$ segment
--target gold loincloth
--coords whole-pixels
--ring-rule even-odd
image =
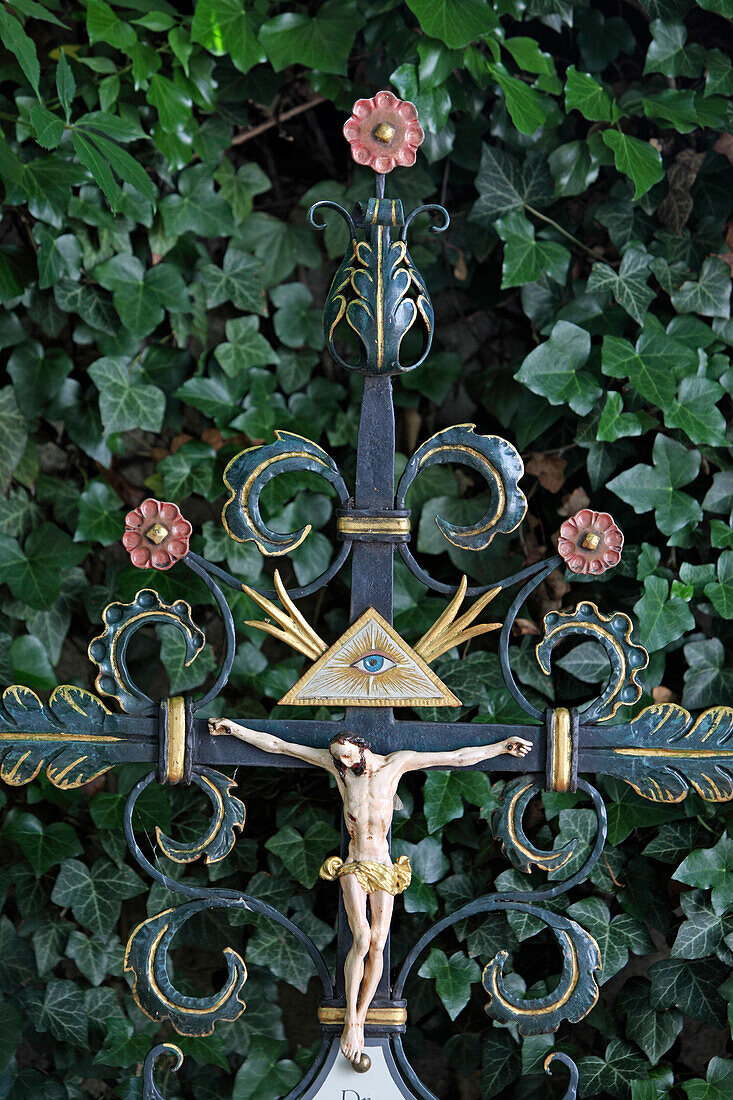
[[[353,874],[364,891],[368,894],[384,891],[394,895],[401,893],[410,885],[412,874],[409,857],[404,855],[398,857],[393,866],[388,866],[378,862],[369,860],[344,862],[339,856],[329,857],[323,864],[319,872],[320,877],[327,881],[333,881],[345,875]]]

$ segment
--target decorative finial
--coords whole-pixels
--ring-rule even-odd
[[[352,156],[356,163],[369,166],[381,174],[389,173],[397,166],[409,167],[415,164],[417,148],[423,143],[425,135],[418,121],[418,111],[412,102],[399,100],[391,91],[383,90],[370,99],[360,99],[355,102],[352,113],[343,128],[344,135],[351,145]]]

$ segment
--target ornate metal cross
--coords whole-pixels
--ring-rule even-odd
[[[144,587],[130,603],[111,603],[104,612],[104,631],[88,646],[99,694],[115,700],[122,712],[110,710],[93,694],[73,686],[58,686],[45,706],[29,688],[8,687],[0,714],[0,775],[9,784],[27,784],[44,768],[53,785],[78,787],[123,761],[149,763],[152,771],[131,791],[124,819],[130,853],[150,876],[187,900],[142,922],[131,936],[125,959],[138,1005],[155,1021],[169,1020],[180,1035],[209,1035],[218,1020],[235,1020],[244,1007],[245,962],[234,949],[226,949],[227,979],[220,992],[197,999],[178,992],[169,978],[165,956],[182,923],[203,909],[234,908],[262,914],[289,931],[310,955],[322,985],[322,1044],[313,1066],[287,1099],[339,1096],[354,1085],[354,1066],[337,1054],[346,1010],[344,964],[353,940],[342,902],[334,975],[311,937],[271,905],[238,891],[188,885],[166,876],[138,847],[132,824],[136,800],[150,783],[195,784],[212,802],[212,821],[204,836],[184,845],[157,831],[159,850],[178,863],[225,858],[244,822],[244,808],[221,766],[309,766],[307,748],[324,751],[338,734],[367,742],[375,760],[396,753],[440,753],[440,767],[471,758],[459,751],[481,743],[532,742],[525,758],[507,752],[471,765],[504,773],[522,772],[507,784],[492,826],[508,860],[523,873],[536,866],[556,876],[545,889],[485,894],[439,921],[414,944],[396,976],[390,972],[388,937],[379,986],[366,1014],[361,1090],[385,1100],[403,1096],[436,1100],[408,1063],[401,1040],[408,1014],[402,991],[415,962],[440,931],[473,914],[510,910],[533,914],[553,930],[562,954],[562,974],[553,992],[527,1002],[509,992],[502,978],[506,952],[499,952],[482,973],[489,1015],[527,1035],[551,1032],[564,1020],[577,1022],[595,1005],[601,957],[594,939],[577,923],[541,906],[584,880],[601,856],[607,831],[603,797],[580,775],[616,775],[652,801],[681,801],[691,788],[709,802],[733,798],[733,709],[716,706],[696,718],[673,702],[648,707],[628,721],[608,724],[621,708],[640,701],[638,676],[648,660],[625,613],[603,613],[585,599],[572,610],[547,613],[535,656],[548,674],[554,647],[570,635],[582,635],[603,645],[612,671],[604,690],[580,712],[562,706],[542,712],[525,695],[512,672],[510,640],[516,617],[531,593],[563,562],[574,573],[600,573],[619,561],[623,538],[609,516],[586,509],[562,525],[558,554],[487,586],[445,585],[431,577],[411,553],[408,489],[426,468],[443,463],[467,465],[486,481],[490,504],[478,522],[462,527],[437,516],[438,530],[451,544],[480,554],[495,537],[516,530],[526,512],[520,455],[509,442],[465,424],[442,430],[419,446],[394,489],[395,441],[391,378],[423,363],[433,340],[433,306],[406,245],[410,223],[421,213],[433,216],[435,233],[448,228],[448,214],[441,206],[421,206],[405,217],[400,200],[385,197],[385,176],[395,164],[411,164],[422,136],[414,107],[384,92],[359,102],[344,129],[357,161],[376,167],[376,196],[350,213],[329,200],[314,204],[309,217],[333,207],[346,221],[351,239],[326,300],[323,330],[336,363],[365,377],[354,486],[349,488],[334,461],[315,442],[281,431],[274,442],[243,451],[228,465],[223,523],[232,539],[254,542],[264,556],[285,557],[308,537],[310,526],[288,535],[269,530],[259,511],[260,493],[271,479],[289,470],[310,471],[326,479],[339,495],[338,552],[327,570],[309,585],[287,592],[276,570],[274,593],[257,592],[187,548],[192,528],[173,504],[148,500],[128,516],[124,542],[135,565],[164,570],[178,562],[201,579],[214,597],[225,628],[224,656],[214,684],[201,698],[179,696],[155,702],[133,682],[126,666],[126,650],[136,630],[151,624],[173,624],[183,635],[189,664],[206,644],[186,601],[164,602],[154,590]],[[295,706],[328,706],[344,716],[329,721],[268,719],[246,723],[249,731],[300,749],[301,760],[212,732],[198,713],[222,692],[236,654],[235,624],[221,585],[249,593],[266,615],[251,623],[305,654],[311,663],[282,701]],[[527,717],[527,724],[508,726],[395,718],[394,709],[456,705],[460,702],[429,666],[442,654],[491,629],[499,629],[500,664],[507,688]],[[598,825],[593,850],[578,871],[559,879],[576,842],[550,852],[537,849],[522,829],[528,802],[542,790],[583,791],[592,801]],[[415,646],[408,644],[393,627],[393,563],[396,552],[424,587],[447,597],[445,610]],[[350,626],[340,638],[323,640],[308,622],[296,602],[328,584],[351,556]],[[503,624],[479,622],[482,612],[500,590],[518,588]],[[153,1079],[156,1058],[165,1052],[183,1058],[174,1044],[162,1044],[152,1050],[145,1064],[145,1098],[160,1098]],[[577,1070],[567,1055],[553,1054],[571,1070],[567,1098],[576,1094]],[[333,866],[343,868],[350,836],[345,828],[343,850]]]

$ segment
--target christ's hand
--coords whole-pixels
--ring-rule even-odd
[[[219,735],[228,735],[233,734],[236,723],[226,718],[210,718],[208,722],[209,733],[214,736]]]
[[[531,742],[520,737],[509,737],[502,744],[504,752],[513,756],[521,758],[527,755],[533,746]]]

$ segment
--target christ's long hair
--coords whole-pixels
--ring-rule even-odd
[[[360,757],[359,763],[353,766],[351,769],[354,775],[358,777],[362,776],[366,769],[365,750],[371,750],[371,743],[364,738],[348,733],[342,733],[334,736],[329,743],[329,751],[334,744],[349,744],[353,745],[359,749]],[[343,779],[348,768],[338,759],[334,756],[334,762],[341,778]]]

